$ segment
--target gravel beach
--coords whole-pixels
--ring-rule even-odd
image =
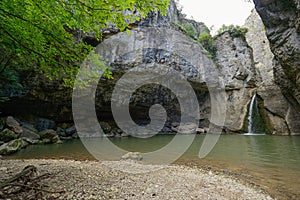
[[[166,166],[145,165],[131,161],[109,161],[104,162],[92,161],[54,160],[46,160],[40,159],[38,160],[0,160],[0,183],[21,171],[28,165],[33,165],[37,167],[38,176],[50,172],[50,177],[40,180],[41,184],[47,185],[47,191],[53,191],[50,193],[43,193],[43,199],[136,199],[219,199],[273,199],[267,194],[266,194],[258,188],[251,187],[231,177],[220,175],[215,175],[214,173],[197,168],[176,165]]]

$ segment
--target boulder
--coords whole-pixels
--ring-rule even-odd
[[[142,154],[139,152],[129,152],[127,153],[120,158],[123,160],[128,160],[141,161],[143,158]]]
[[[72,126],[70,127],[65,130],[66,136],[71,136],[76,133],[76,127],[74,126]]]
[[[67,135],[66,136],[66,131],[62,128],[58,127],[56,130],[57,134],[61,137],[66,137]]]
[[[27,138],[33,140],[38,140],[40,139],[40,135],[38,133],[36,129],[30,129],[26,127],[22,127],[23,131],[21,135],[20,134],[20,138]]]
[[[18,138],[18,134],[17,134],[13,131],[9,129],[5,128],[7,129],[5,129],[1,132],[0,133],[0,141],[7,142],[9,142],[10,141]]]
[[[194,123],[186,123],[182,125],[177,127],[172,127],[172,130],[181,134],[194,134],[196,133],[197,125]]]
[[[21,134],[23,130],[22,129],[19,123],[20,122],[18,122],[12,117],[10,116],[6,118],[6,126],[13,131],[18,134]]]
[[[55,129],[56,125],[54,121],[52,120],[42,118],[38,118],[40,119],[36,120],[35,124],[35,128],[39,131],[47,130],[51,129]]]
[[[203,128],[197,128],[196,131],[197,133],[201,134],[205,133],[205,129]]]
[[[100,125],[104,133],[106,134],[110,132],[112,128],[111,127],[108,123],[104,122],[100,122]]]
[[[56,131],[55,131],[51,129],[47,129],[49,130],[44,130],[40,132],[39,133],[40,136],[44,144],[45,143],[55,143],[59,141],[60,139]]]
[[[26,147],[27,145],[28,147],[28,143],[22,139],[18,138],[20,139],[16,139],[9,142],[1,145],[0,148],[0,155],[6,155],[11,154],[18,151],[19,150]]]
[[[2,119],[0,119],[0,131],[2,131],[4,129],[5,125],[5,121]]]

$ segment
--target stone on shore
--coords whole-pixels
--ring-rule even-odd
[[[20,138],[18,139],[16,139],[11,141],[7,143],[2,144],[0,147],[0,155],[8,155],[18,151],[19,150],[26,147],[27,145],[28,147],[28,142],[27,142],[24,140]]]

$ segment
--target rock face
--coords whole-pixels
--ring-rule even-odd
[[[293,110],[293,116],[299,115],[300,109],[300,38],[299,30],[300,24],[300,2],[297,0],[275,0],[263,1],[255,0],[255,7],[261,18],[266,28],[266,34],[270,42],[271,49],[275,56],[275,63],[274,70],[275,80],[282,90],[283,94],[292,105],[292,108],[288,110]],[[296,123],[296,120],[291,123]]]
[[[244,37],[241,36],[237,37],[232,36],[229,32],[225,32],[216,38],[216,46],[217,50],[216,57],[216,61],[226,88],[227,99],[225,128],[231,131],[242,131],[245,119],[250,101],[253,94],[253,89],[257,80],[260,78],[257,76],[253,59],[252,49],[248,45]]]
[[[270,35],[275,35],[275,26],[272,34],[269,28],[264,26],[260,17],[254,9],[251,15],[246,21],[245,25],[249,30],[246,36],[248,42],[254,51],[254,58],[258,72],[261,75],[262,79],[258,84],[257,94],[262,98],[263,104],[263,113],[267,126],[267,132],[272,134],[289,134],[293,135],[300,134],[299,118],[300,114],[297,110],[297,106],[292,98],[287,93],[297,90],[297,86],[291,84],[290,80],[286,77],[280,76],[284,79],[279,79],[278,72],[283,73],[282,67],[278,61],[278,56],[274,55],[274,38],[270,40]],[[279,41],[282,36],[277,35]],[[273,22],[278,23],[278,19]],[[286,34],[282,29],[282,34]],[[281,48],[278,44],[276,48]],[[295,54],[293,60],[297,57]],[[276,31],[279,35],[281,32]],[[294,44],[297,46],[299,42]],[[292,71],[292,68],[287,69]],[[262,3],[261,6],[266,4]],[[269,27],[270,24],[266,23]],[[262,9],[261,12],[265,12]],[[269,43],[268,37],[270,41]]]

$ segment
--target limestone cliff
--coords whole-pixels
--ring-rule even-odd
[[[229,32],[225,32],[216,37],[215,45],[217,49],[216,58],[217,65],[225,85],[227,97],[227,110],[225,128],[231,131],[242,131],[249,103],[253,94],[253,90],[255,86],[255,83],[258,78],[256,74],[255,67],[253,59],[252,49],[248,45],[244,37],[239,35],[238,37],[232,36]]]
[[[259,97],[260,107],[265,121],[268,125],[268,133],[281,134],[294,134],[299,132],[299,116],[294,109],[295,101],[288,102],[280,92],[279,87],[274,83],[278,83],[278,69],[282,66],[272,63],[273,55],[269,49],[269,44],[264,32],[264,27],[254,11],[245,24],[249,29],[247,36],[235,36],[225,32],[215,37],[216,56],[214,61],[207,56],[205,51],[197,41],[197,37],[203,32],[208,33],[208,29],[204,24],[185,19],[176,8],[176,4],[172,0],[167,16],[162,16],[158,13],[152,13],[145,19],[139,22],[135,22],[131,30],[131,35],[113,28],[104,30],[105,36],[97,48],[97,52],[102,55],[102,59],[107,61],[113,73],[114,80],[107,80],[102,78],[99,82],[96,94],[96,108],[99,119],[113,124],[113,118],[111,110],[112,93],[119,79],[130,70],[136,67],[143,69],[159,69],[158,74],[165,69],[173,69],[180,73],[192,87],[197,97],[197,103],[200,109],[199,117],[192,120],[198,120],[200,129],[208,127],[211,120],[212,107],[210,89],[220,89],[217,83],[221,81],[224,85],[225,95],[221,103],[226,105],[226,117],[224,130],[230,132],[245,132],[245,121],[252,96],[256,91]],[[72,118],[71,101],[72,89],[63,87],[59,82],[47,80],[41,76],[33,76],[24,80],[29,90],[25,96],[14,98],[2,107],[4,114],[29,116],[27,114],[54,119],[59,122],[70,122]],[[141,125],[149,124],[149,108],[155,104],[162,104],[168,113],[167,122],[163,130],[165,132],[171,132],[174,125],[182,120],[181,111],[178,98],[189,99],[188,93],[183,89],[176,94],[166,87],[154,83],[142,86],[133,93],[130,99],[130,113],[134,121]],[[141,77],[146,76],[144,72],[138,72],[120,86],[124,92]],[[113,100],[119,102],[125,101],[121,97]],[[82,109],[82,114],[90,111]],[[275,79],[272,73],[275,67]],[[158,79],[163,76],[157,75]]]
[[[275,92],[277,100],[281,106],[281,112],[274,111],[274,109],[269,110],[273,115],[274,124],[283,127],[283,119],[285,120],[287,125],[290,130],[291,134],[300,134],[300,109],[299,105],[300,99],[300,56],[300,41],[299,32],[300,14],[299,16],[300,4],[298,0],[254,0],[256,9],[264,24],[266,32],[266,35],[270,43],[271,50],[274,55],[274,62],[273,66],[275,83],[281,88],[281,92],[290,104],[285,103],[279,92]],[[273,99],[271,105],[276,101]],[[284,109],[286,114],[282,114]],[[281,115],[275,114],[277,113],[281,113]]]

